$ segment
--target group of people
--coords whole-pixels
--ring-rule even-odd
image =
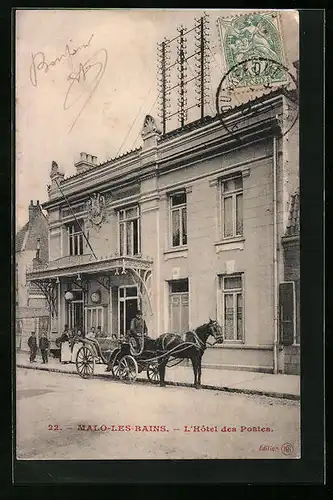
[[[74,328],[73,330],[69,330],[67,323],[64,328],[64,332],[58,340],[60,344],[61,350],[61,363],[68,363],[75,361],[78,349],[81,347],[80,340],[84,338],[86,342],[91,343],[96,343],[98,339],[107,337],[107,334],[103,332],[101,326],[97,326],[97,330],[93,325],[85,336],[84,333],[80,328]]]
[[[35,332],[31,332],[31,334],[28,340],[28,344],[30,351],[30,361],[31,363],[36,362],[36,356],[39,348],[41,352],[43,364],[48,363],[48,358],[49,340],[47,339],[46,332],[42,332],[41,336],[39,340],[39,346],[37,343],[36,333]]]
[[[107,334],[103,332],[101,326],[97,326],[97,330],[93,325],[89,330],[85,336],[81,328],[77,327],[72,330],[69,329],[68,324],[65,324],[63,334],[56,340],[56,345],[61,348],[61,354],[60,361],[63,363],[69,363],[75,361],[77,352],[80,346],[80,339],[84,338],[86,342],[92,345],[103,342],[103,338],[107,338]],[[37,346],[36,332],[32,332],[28,340],[28,344],[30,351],[30,362],[35,362],[38,349],[40,349],[43,363],[48,363],[48,353],[50,344],[45,332],[42,333]],[[149,339],[146,324],[142,316],[142,312],[138,310],[135,317],[131,321],[129,335],[137,341],[138,348],[140,345],[140,339],[144,338]]]

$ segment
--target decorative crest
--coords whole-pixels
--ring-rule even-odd
[[[58,164],[54,161],[52,161],[52,163],[50,177],[52,177],[58,174],[59,173],[59,169]]]
[[[105,218],[105,200],[104,196],[98,193],[93,193],[87,203],[88,219],[92,225],[100,226]]]
[[[141,133],[142,138],[146,138],[149,134],[154,133],[160,134],[161,132],[158,127],[154,119],[151,115],[146,115]]]

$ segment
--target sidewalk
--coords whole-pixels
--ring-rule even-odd
[[[263,395],[272,397],[299,400],[300,398],[300,377],[296,375],[270,374],[232,370],[202,368],[202,388],[207,389],[250,394]],[[38,355],[36,363],[29,363],[29,353],[16,353],[16,363],[17,367],[72,374],[78,375],[76,369],[75,364],[61,364],[58,360],[51,357],[47,365],[43,364]],[[166,379],[168,385],[193,386],[193,371],[191,367],[180,366],[176,366],[166,370]],[[95,376],[101,378],[112,378],[111,374],[105,372],[106,366],[102,364],[95,364]],[[141,372],[136,381],[149,382],[145,372]]]

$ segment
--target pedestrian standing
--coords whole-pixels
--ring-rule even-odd
[[[35,362],[36,355],[37,351],[37,343],[36,336],[35,332],[31,332],[31,335],[28,340],[28,344],[30,351],[30,362]]]
[[[64,330],[64,331],[61,337],[61,363],[65,363],[66,364],[70,362],[71,360],[71,350],[69,342],[69,338],[71,337],[71,333],[68,328],[68,326],[66,323]]]
[[[74,363],[76,362],[77,354],[79,350],[83,345],[82,341],[83,335],[82,331],[80,328],[76,328],[74,334],[75,334],[71,347],[71,362]]]
[[[48,363],[48,356],[49,340],[48,340],[45,332],[43,332],[41,337],[40,340],[39,345],[41,352],[43,363],[43,364]]]

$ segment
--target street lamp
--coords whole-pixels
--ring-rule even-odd
[[[72,292],[70,291],[66,291],[64,296],[66,301],[70,301],[73,300],[74,296]]]

